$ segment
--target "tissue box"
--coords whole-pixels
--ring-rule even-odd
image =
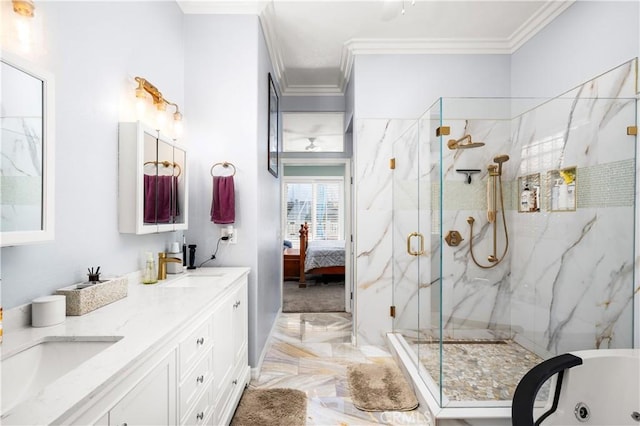
[[[113,278],[81,289],[77,289],[77,284],[56,290],[56,294],[66,296],[66,316],[76,316],[83,315],[127,296],[128,280],[125,276],[118,278]]]

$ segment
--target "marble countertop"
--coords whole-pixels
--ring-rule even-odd
[[[2,346],[3,359],[52,336],[77,337],[97,336],[106,337],[123,337],[118,341],[50,384],[37,394],[2,413],[1,423],[5,425],[14,424],[50,424],[76,410],[96,395],[125,369],[157,348],[161,348],[168,337],[176,333],[199,313],[213,306],[217,299],[230,285],[249,272],[249,268],[239,267],[223,268],[202,268],[171,276],[155,285],[143,285],[136,279],[129,279],[128,296],[85,315],[74,317],[67,317],[64,323],[49,327],[35,328],[28,325],[12,324],[12,311],[7,311]],[[172,286],[186,276],[193,277],[211,277],[211,284],[188,287]]]

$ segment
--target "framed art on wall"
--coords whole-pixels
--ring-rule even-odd
[[[268,75],[269,87],[268,110],[269,108],[268,121],[268,170],[276,179],[278,176],[279,156],[278,158],[279,151],[278,113],[279,108],[278,101],[279,103],[277,92],[270,72]]]

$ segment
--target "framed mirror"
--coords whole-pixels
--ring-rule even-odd
[[[1,135],[0,154],[0,246],[8,246],[26,244],[54,240],[54,82],[51,74],[21,59],[3,52],[0,61],[1,84],[0,89],[0,121]]]

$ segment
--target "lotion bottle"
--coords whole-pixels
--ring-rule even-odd
[[[531,192],[529,188],[528,183],[525,183],[523,191],[521,192],[520,199],[520,211],[523,212],[528,212],[530,209]]]
[[[158,279],[157,278],[157,271],[154,258],[151,252],[146,253],[147,258],[144,271],[142,280],[143,284],[152,284],[157,283]]]

